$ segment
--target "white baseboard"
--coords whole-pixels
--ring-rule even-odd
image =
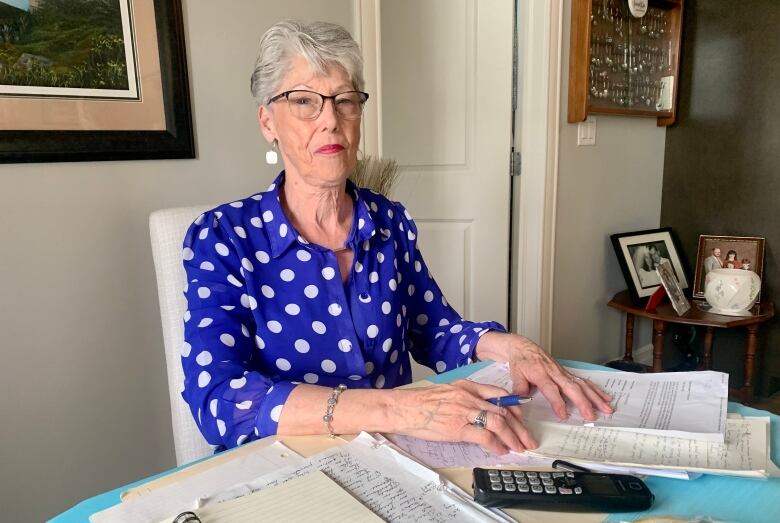
[[[633,356],[634,362],[646,365],[651,366],[653,362],[653,344],[647,344],[633,351]]]
[[[633,360],[634,362],[649,366],[652,366],[653,362],[653,344],[647,344],[632,351]]]

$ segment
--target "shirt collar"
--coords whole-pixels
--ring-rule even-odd
[[[282,171],[264,193],[259,205],[264,226],[269,239],[271,253],[274,258],[279,258],[294,242],[302,245],[310,243],[300,235],[287,218],[281,206],[279,190],[285,180],[285,172]],[[357,243],[368,240],[376,234],[375,222],[372,217],[372,209],[361,195],[361,190],[348,178],[346,190],[353,198],[355,212],[352,227],[347,242],[353,249],[357,249]]]

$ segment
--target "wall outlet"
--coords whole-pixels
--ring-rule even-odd
[[[592,146],[596,145],[596,117],[592,116],[588,116],[585,121],[578,123],[577,144],[579,146]]]

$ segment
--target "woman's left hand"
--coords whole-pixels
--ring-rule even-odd
[[[596,419],[595,409],[609,415],[615,410],[609,405],[611,397],[589,381],[578,377],[566,371],[551,357],[532,341],[519,335],[492,331],[482,336],[477,347],[477,356],[481,359],[491,359],[495,361],[506,361],[509,365],[513,386],[513,392],[522,395],[529,395],[533,386],[537,387],[550,404],[556,415],[561,419],[567,419],[566,399],[572,402],[585,420],[592,421]]]

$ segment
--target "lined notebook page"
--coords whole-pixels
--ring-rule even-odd
[[[262,490],[246,496],[204,507],[195,511],[198,515],[202,523],[254,523],[258,521],[270,521],[331,523],[356,522],[381,523],[382,519],[377,516],[321,471],[315,471],[277,486]],[[172,522],[172,517],[164,522]]]

